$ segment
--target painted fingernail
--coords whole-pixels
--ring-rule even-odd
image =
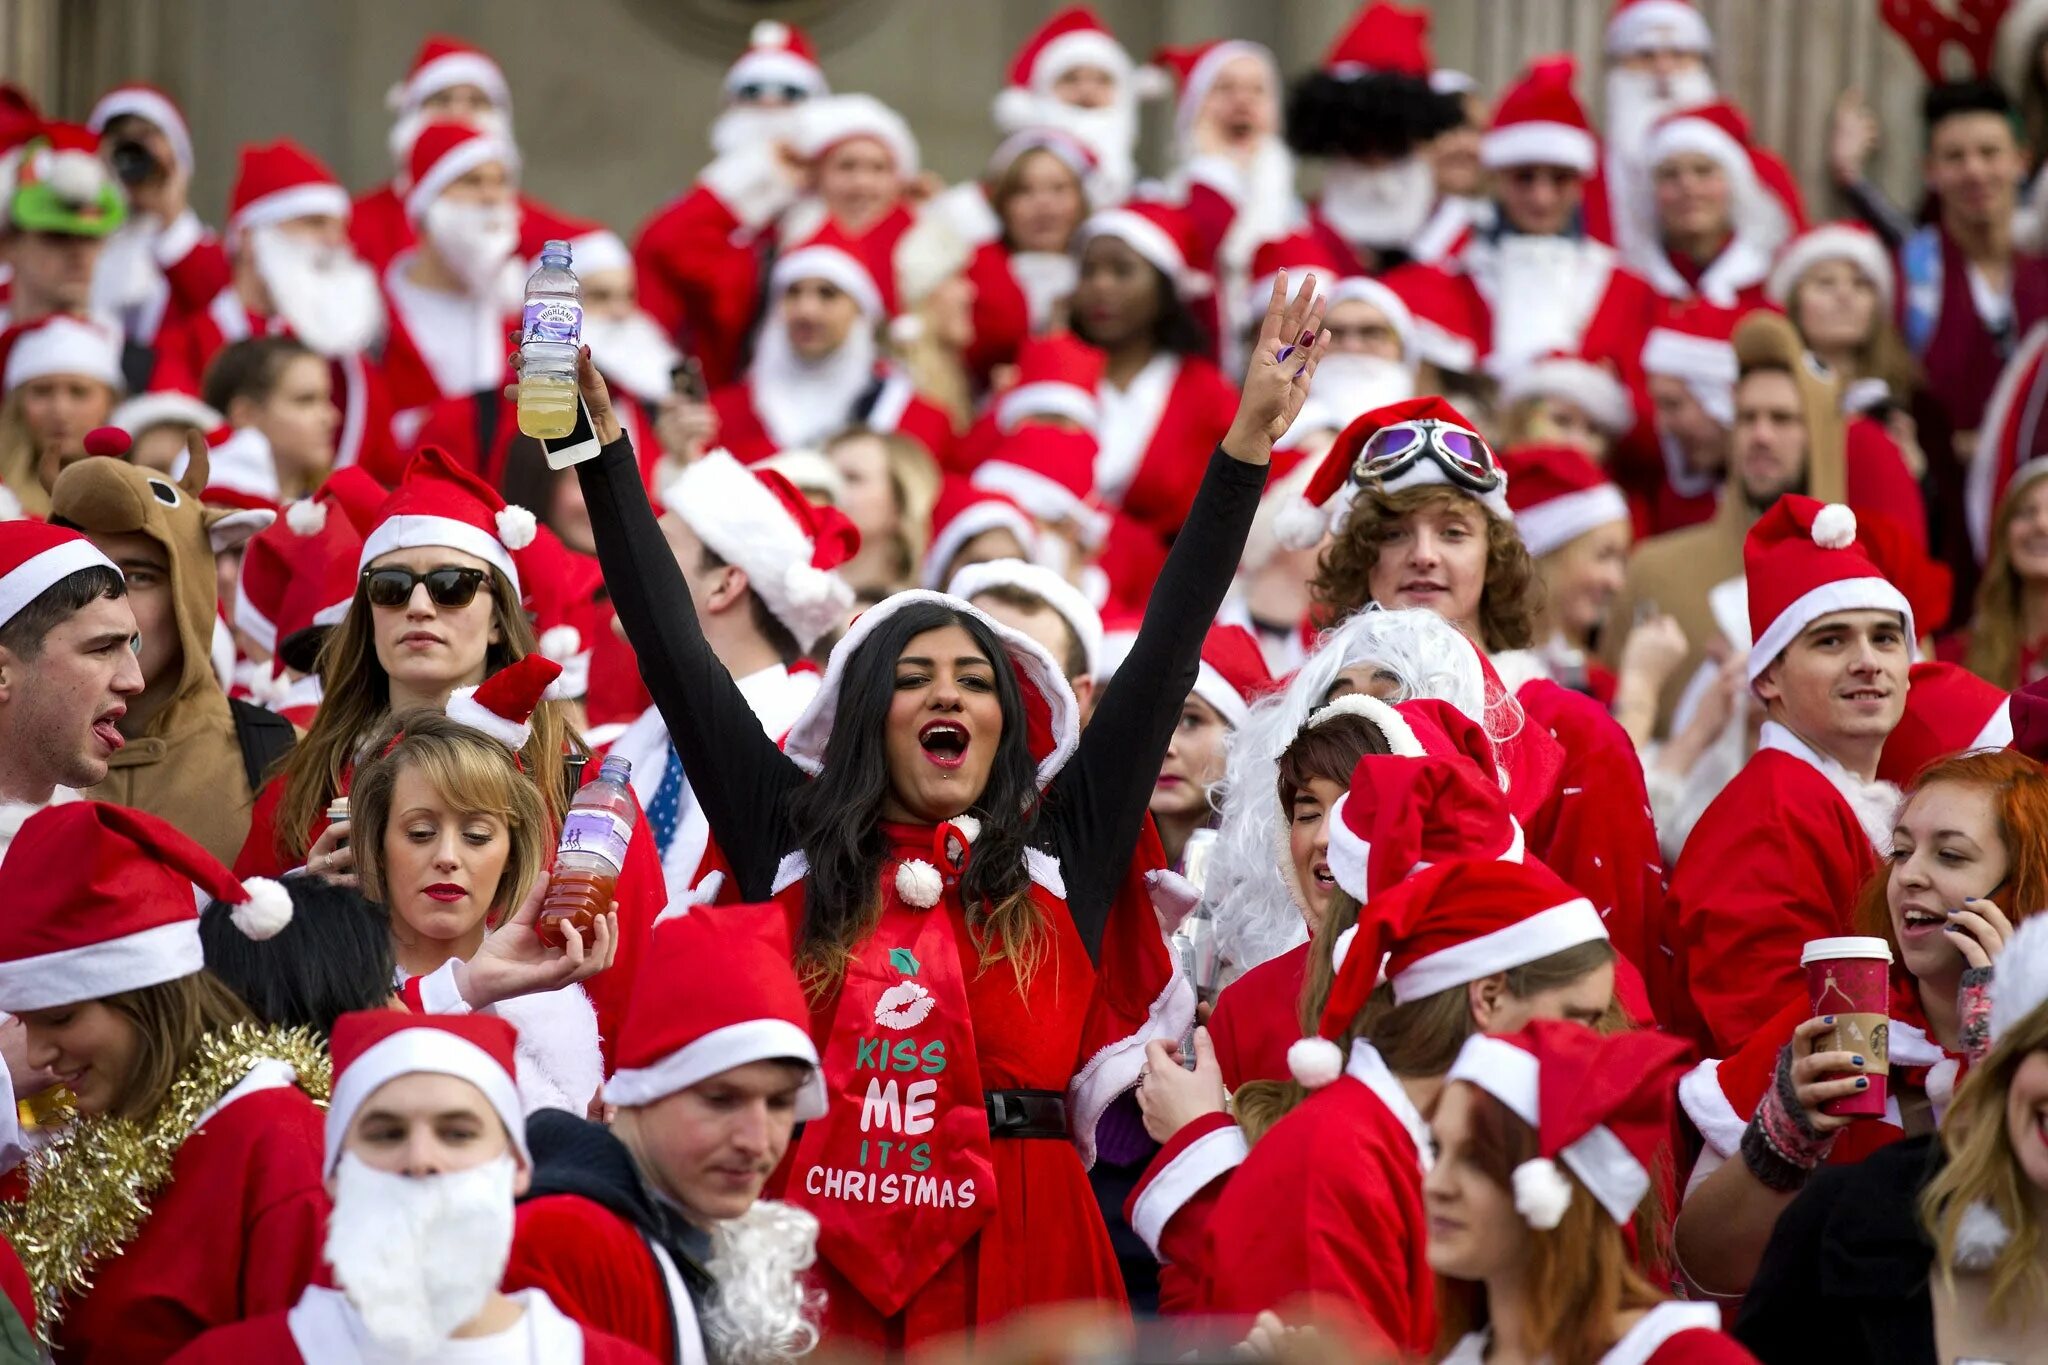
[[[1296,345],[1302,347],[1307,347],[1313,344],[1315,337],[1315,333],[1310,330],[1305,330],[1300,336]]]
[[[1861,1067],[1865,1066],[1865,1060],[1862,1056],[1858,1055],[1852,1057],[1852,1062],[1854,1066]]]
[[[1289,359],[1296,349],[1292,344],[1281,348],[1276,356],[1276,363],[1283,363]]]
[[[1955,933],[1960,932],[1959,927],[1952,923],[1942,925],[1944,932]]]
[[[1856,1079],[1855,1088],[1860,1090],[1868,1087],[1869,1081],[1867,1077],[1860,1077]]]
[[[1833,1025],[1836,1021],[1834,1016],[1825,1016],[1823,1022],[1829,1025]]]

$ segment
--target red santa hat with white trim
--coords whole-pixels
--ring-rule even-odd
[[[1512,1036],[1478,1034],[1468,1038],[1445,1079],[1472,1085],[1495,1098],[1535,1131],[1538,1155],[1513,1170],[1511,1183],[1516,1208],[1533,1229],[1557,1228],[1570,1205],[1573,1192],[1564,1171],[1568,1170],[1617,1224],[1628,1225],[1651,1189],[1660,1154],[1669,1146],[1676,1085],[1691,1049],[1685,1041],[1655,1030],[1630,1030],[1608,1035],[1569,1020],[1536,1020]]]
[[[1507,452],[1502,461],[1509,474],[1510,501],[1518,534],[1532,557],[1540,557],[1560,549],[1590,531],[1615,522],[1630,523],[1630,510],[1624,494],[1580,449],[1562,446],[1526,446]]]
[[[1586,943],[1609,941],[1603,922],[1594,905],[1542,865],[1532,862],[1460,859],[1423,870],[1362,905],[1357,925],[1336,943],[1337,972],[1314,1038],[1298,1040],[1289,1050],[1289,1070],[1305,1087],[1320,1088],[1341,1076],[1345,1060],[1335,1041],[1349,1032],[1382,976],[1390,984],[1395,1002],[1403,1004],[1519,967]]]
[[[1765,244],[1774,247],[1789,235],[1795,215],[1767,189],[1749,121],[1734,103],[1724,100],[1671,113],[1656,121],[1643,150],[1644,165],[1653,168],[1675,156],[1690,154],[1707,157],[1722,169],[1730,185],[1732,218],[1737,233],[1756,233]]]
[[[1732,427],[1734,418],[1734,390],[1741,372],[1732,337],[1743,314],[1737,310],[1702,304],[1674,309],[1647,334],[1640,359],[1645,375],[1679,379],[1702,409],[1722,427]]]
[[[1157,87],[1149,80],[1134,83],[1136,72],[1130,55],[1090,7],[1075,4],[1054,14],[1017,49],[1009,68],[1006,86],[997,94],[992,107],[997,127],[1008,133],[1031,122],[1038,113],[1039,99],[1050,94],[1057,80],[1067,72],[1083,66],[1099,68],[1109,74],[1127,97],[1150,92]]]
[[[104,134],[109,124],[122,117],[138,117],[160,130],[169,144],[180,169],[189,173],[195,165],[189,126],[181,109],[166,91],[145,83],[128,83],[113,88],[100,97],[88,116],[85,124],[94,134]]]
[[[233,615],[233,625],[275,658],[277,672],[290,661],[282,657],[289,642],[298,633],[336,624],[345,616],[358,582],[361,539],[351,522],[323,498],[294,500],[283,516],[253,536],[245,547]]]
[[[785,917],[772,906],[695,906],[665,913],[654,925],[643,965],[616,1043],[613,1073],[603,1088],[606,1102],[627,1108],[649,1105],[737,1067],[765,1061],[793,1061],[810,1068],[798,1091],[795,1115],[799,1122],[822,1118],[827,1109],[827,1091],[812,1038],[809,1006],[794,970]],[[676,990],[676,981],[692,981],[690,990]]]
[[[87,537],[77,531],[34,520],[0,520],[0,629],[45,592],[72,574],[91,568],[104,568],[118,575],[122,572]]]
[[[730,100],[744,87],[752,85],[775,85],[801,90],[813,98],[829,94],[829,86],[812,42],[800,27],[778,20],[760,20],[750,29],[747,49],[730,65],[721,83],[725,97]]]
[[[1901,615],[1909,656],[1917,650],[1912,604],[1858,544],[1855,512],[1843,504],[1823,504],[1805,495],[1789,494],[1780,497],[1749,531],[1743,548],[1750,622],[1754,643],[1748,657],[1747,678],[1753,684],[1815,620],[1830,614],[1855,610],[1890,611]]]
[[[778,257],[770,272],[769,297],[778,298],[799,280],[820,278],[853,298],[870,326],[877,325],[894,313],[894,281],[879,278],[859,246],[846,237],[836,223],[827,223],[804,243]]]
[[[317,214],[349,219],[353,204],[345,187],[318,157],[287,137],[271,143],[245,145],[241,150],[237,175],[230,196],[227,232],[231,244],[243,232]]]
[[[1066,430],[1042,423],[1027,423],[1003,438],[969,477],[976,488],[1002,493],[1027,510],[1043,525],[1073,524],[1084,547],[1100,547],[1110,528],[1111,516],[1101,504],[1095,489],[1095,466],[1099,448],[1095,436],[1086,430]]]
[[[8,907],[9,931],[0,950],[0,1008],[12,1013],[63,1006],[157,985],[203,970],[199,907],[208,899],[228,903],[234,924],[252,939],[268,939],[291,920],[291,901],[283,886],[265,878],[238,879],[212,855],[168,822],[143,811],[93,800],[48,806],[25,820],[0,864],[0,903]]]
[[[200,500],[207,505],[264,509],[277,512],[282,504],[282,489],[271,444],[260,428],[254,426],[235,428],[223,425],[206,434],[208,453],[208,479]],[[182,477],[190,456],[181,455],[172,467],[173,477]]]
[[[662,491],[663,504],[709,549],[748,574],[749,586],[806,652],[822,637],[845,624],[855,594],[836,571],[859,551],[860,533],[838,509],[811,503],[782,473],[744,466],[721,448],[693,462]]]
[[[1877,777],[1903,788],[1909,786],[1923,769],[1938,761],[1959,754],[2007,748],[2015,738],[2010,706],[2011,694],[1954,663],[1930,660],[1911,665],[1905,709],[1899,723],[1886,738],[1877,769]]]
[[[1213,286],[1191,216],[1180,207],[1148,200],[1133,200],[1121,206],[1097,212],[1084,220],[1074,238],[1073,249],[1078,253],[1097,237],[1110,237],[1122,242],[1168,278],[1182,298],[1205,296]]]
[[[399,550],[426,547],[451,548],[481,559],[503,574],[518,594],[521,580],[513,554],[534,542],[538,522],[528,509],[506,503],[497,490],[435,446],[427,446],[416,452],[404,470],[401,481],[378,510],[373,528],[365,535],[358,568],[367,571],[377,559]]]
[[[1305,231],[1297,231],[1259,243],[1252,255],[1242,302],[1250,313],[1263,314],[1278,272],[1285,269],[1297,286],[1304,273],[1313,272],[1319,280],[1319,293],[1327,294],[1330,287],[1356,267],[1355,263],[1343,261],[1325,238]]]
[[[992,589],[1010,588],[1033,594],[1059,615],[1073,633],[1087,660],[1087,673],[1092,676],[1100,663],[1105,633],[1101,614],[1083,593],[1055,570],[1017,559],[997,559],[968,565],[959,570],[945,587],[946,594],[968,601]]]
[[[1542,398],[1558,400],[1576,405],[1610,438],[1623,436],[1635,425],[1637,416],[1634,401],[1628,389],[1605,365],[1577,356],[1557,354],[1537,358],[1515,367],[1503,378],[1498,395],[1499,406],[1504,409],[1528,400]]]
[[[1702,56],[1710,55],[1715,48],[1712,32],[1703,14],[1688,0],[1618,0],[1604,32],[1604,53],[1610,60],[1667,51],[1690,53]]]
[[[448,718],[490,735],[518,755],[531,739],[531,718],[562,671],[561,663],[536,652],[513,662],[478,684],[454,690],[445,708]]]
[[[1018,350],[1016,383],[996,400],[995,409],[998,429],[1007,435],[1032,418],[1054,418],[1068,420],[1089,433],[1099,430],[1100,408],[1097,396],[1107,358],[1102,351],[1067,332],[1027,339]]]
[[[0,341],[5,357],[4,378],[0,378],[0,390],[9,393],[32,380],[60,375],[85,377],[103,383],[120,395],[127,385],[121,366],[121,338],[114,330],[91,319],[64,314],[54,314],[34,322],[16,325]]]
[[[460,85],[472,85],[483,91],[496,108],[509,114],[511,107],[509,86],[502,70],[495,60],[473,45],[449,35],[433,34],[424,39],[403,79],[388,90],[386,104],[393,112],[410,113],[419,110],[432,96]]]
[[[522,605],[535,630],[540,653],[561,665],[561,672],[545,693],[548,700],[578,699],[588,695],[596,632],[608,628],[597,600],[603,579],[587,557],[574,554],[547,526],[539,526],[532,544],[514,556],[522,572]]]
[[[1169,74],[1177,86],[1174,128],[1177,142],[1185,147],[1190,141],[1199,112],[1222,70],[1234,61],[1247,57],[1264,64],[1275,94],[1281,90],[1280,74],[1274,53],[1262,44],[1238,38],[1209,40],[1191,45],[1162,47],[1155,52],[1150,65]]]
[[[1527,165],[1558,166],[1590,176],[1599,164],[1599,144],[1573,88],[1576,64],[1568,54],[1560,54],[1534,59],[1501,99],[1492,124],[1481,140],[1481,162],[1492,171]]]
[[[1337,885],[1361,905],[1424,869],[1459,858],[1524,862],[1525,844],[1522,830],[1509,811],[1497,782],[1464,755],[1418,756],[1366,754],[1359,759],[1344,795],[1329,809],[1328,863]]]
[[[1363,485],[1353,469],[1366,444],[1382,430],[1411,423],[1432,422],[1457,427],[1485,446],[1475,426],[1442,397],[1425,396],[1387,405],[1359,416],[1342,431],[1322,459],[1304,494],[1293,506],[1282,509],[1275,517],[1274,532],[1283,547],[1307,550],[1320,542],[1324,535],[1340,533],[1348,520],[1350,508]],[[1500,520],[1512,520],[1504,470],[1494,488],[1479,493],[1454,484],[1437,460],[1424,453],[1390,479],[1373,479],[1370,486],[1384,494],[1434,484],[1464,491]]]
[[[429,206],[453,183],[481,166],[498,162],[516,180],[521,167],[520,153],[509,138],[465,123],[446,121],[429,124],[414,140],[408,160],[409,184],[403,199],[407,219],[417,226],[423,220]]]
[[[515,1082],[518,1031],[510,1022],[489,1014],[417,1014],[392,1009],[347,1012],[336,1019],[331,1034],[332,1090],[325,1120],[325,1172],[331,1178],[344,1152],[347,1135],[361,1109],[385,1084],[404,1076],[423,1073],[450,1076],[475,1085],[504,1126],[509,1144],[520,1165],[530,1168],[533,1161],[526,1142],[524,1113]]]
[[[878,142],[890,153],[899,179],[909,182],[920,173],[919,145],[907,122],[896,111],[871,95],[857,93],[827,96],[807,101],[800,109],[792,142],[795,149],[806,161],[814,161],[838,145],[855,138],[869,138]]]
[[[1364,6],[1334,40],[1320,67],[1325,74],[1341,78],[1373,74],[1397,74],[1427,80],[1435,67],[1428,45],[1430,14],[1425,8],[1408,9],[1377,1]]]
[[[1820,224],[1793,239],[1778,257],[1766,284],[1766,298],[1780,307],[1789,307],[1791,297],[1803,276],[1816,265],[1832,261],[1845,261],[1857,269],[1877,292],[1880,314],[1888,317],[1893,313],[1896,290],[1896,271],[1890,251],[1871,229],[1860,223],[1843,221]]]
[[[1242,626],[1228,623],[1213,623],[1204,637],[1193,695],[1208,703],[1234,730],[1249,721],[1251,704],[1272,689],[1275,682],[1256,637]]]
[[[973,540],[996,529],[1010,532],[1028,557],[1035,551],[1039,529],[1031,515],[1008,496],[975,486],[967,478],[949,477],[943,482],[933,508],[930,539],[921,568],[920,580],[927,589],[944,588],[955,558]]]

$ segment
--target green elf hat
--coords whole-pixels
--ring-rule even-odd
[[[8,220],[15,229],[98,238],[111,234],[126,218],[126,206],[120,190],[97,152],[98,137],[80,125],[50,122],[21,149],[14,190],[9,202]]]

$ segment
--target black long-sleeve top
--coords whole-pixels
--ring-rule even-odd
[[[1201,642],[1230,584],[1263,487],[1267,469],[1233,460],[1219,449],[1213,453],[1195,502],[1158,578],[1136,643],[1102,697],[1074,755],[1046,791],[1033,842],[1060,859],[1070,913],[1092,959],[1098,958],[1105,924],[1136,845],[1153,785],[1186,696],[1198,675]],[[743,897],[768,900],[780,860],[798,847],[787,799],[808,777],[768,737],[702,633],[683,578],[649,505],[629,437],[623,435],[578,467],[605,581],[644,678]]]

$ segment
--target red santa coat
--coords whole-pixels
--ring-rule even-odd
[[[280,318],[251,315],[233,289],[223,287],[195,307],[171,312],[158,332],[155,363],[150,383],[151,389],[171,389],[198,396],[207,367],[224,346],[248,337],[290,333]],[[341,419],[336,431],[336,468],[359,463],[382,482],[395,483],[403,467],[390,435],[391,403],[378,368],[358,353],[329,360],[333,400]]]
[[[1237,407],[1237,391],[1213,362],[1197,356],[1177,357],[1162,355],[1150,363],[1172,366],[1170,382],[1154,386],[1142,373],[1128,392],[1105,395],[1105,403],[1139,403],[1132,417],[1145,431],[1135,468],[1115,503],[1118,521],[1132,521],[1163,545],[1171,542],[1185,519],[1211,455],[1229,429]],[[1098,476],[1104,467],[1098,459]]]
[[[1631,390],[1639,388],[1641,349],[1657,315],[1658,299],[1648,283],[1622,266],[1614,250],[1592,241],[1580,243],[1587,263],[1586,301],[1579,316],[1571,319],[1561,349],[1613,364]],[[1487,296],[1469,254],[1459,254],[1440,266],[1410,264],[1388,273],[1387,284],[1403,295],[1430,299],[1436,314],[1423,320],[1455,338],[1470,341],[1482,366],[1495,356],[1495,310],[1500,301]],[[1568,306],[1559,300],[1517,300],[1518,306]]]
[[[387,318],[387,332],[379,366],[393,416],[391,422],[393,440],[401,447],[410,447],[434,405],[442,401],[466,396],[471,392],[511,383],[514,377],[508,361],[499,366],[498,375],[473,389],[445,387],[418,340],[414,329],[427,323],[408,316],[406,283],[397,278],[405,266],[402,261],[385,268],[383,279]],[[506,313],[478,344],[495,339],[498,343],[517,330],[517,317]],[[509,354],[509,342],[496,348]]]
[[[366,1359],[357,1346],[362,1321],[338,1291],[311,1287],[295,1307],[213,1330],[174,1356],[171,1365],[243,1365],[261,1361],[269,1365],[360,1365]],[[619,1338],[581,1326],[558,1310],[539,1289],[520,1295],[528,1314],[513,1330],[519,1353],[506,1357],[507,1365],[648,1365],[657,1357]],[[461,1343],[472,1350],[487,1343],[471,1341]]]
[[[1434,1348],[1437,1332],[1433,1274],[1426,1260],[1427,1231],[1421,1186],[1431,1140],[1426,1125],[1374,1048],[1356,1042],[1344,1077],[1316,1092],[1270,1130],[1233,1174],[1208,1221],[1199,1307],[1205,1312],[1243,1317],[1292,1304],[1376,1330],[1394,1350],[1421,1355]]]
[[[407,216],[403,199],[389,180],[355,198],[348,233],[358,256],[380,273],[396,256],[416,243],[417,234]],[[522,193],[518,200],[521,211],[519,251],[523,258],[537,258],[548,239],[571,240],[595,229],[597,225],[555,209]]]
[[[295,1086],[282,1062],[260,1064],[181,1145],[166,1183],[149,1200],[149,1214],[134,1239],[94,1268],[92,1289],[69,1301],[55,1335],[57,1360],[141,1364],[163,1360],[210,1328],[290,1307],[319,1271],[329,1202],[323,1182],[323,1113]]]
[[[1220,993],[1207,1026],[1226,1086],[1234,1091],[1250,1080],[1288,1080],[1287,1050],[1301,1037],[1298,1009],[1313,943],[1306,942],[1250,969]]]
[[[1663,931],[1670,967],[1656,1006],[1667,1027],[1695,1039],[1706,1056],[1725,1057],[1804,989],[1799,960],[1801,945],[1811,939],[1854,932],[1849,919],[1857,894],[1877,865],[1876,849],[1892,816],[1879,784],[1863,820],[1813,751],[1777,724],[1766,722],[1758,751],[1700,817],[1682,852],[1672,878]]]
[[[695,1330],[696,1318],[686,1290],[676,1285],[681,1302],[672,1305],[666,1272],[649,1242],[628,1221],[592,1200],[577,1195],[557,1194],[527,1200],[517,1205],[513,1249],[502,1283],[509,1289],[537,1288],[579,1324],[667,1363],[680,1360],[675,1338],[678,1315]]]
[[[1600,1358],[1596,1365],[1755,1365],[1755,1358],[1736,1341],[1719,1330],[1721,1314],[1717,1304],[1669,1301],[1654,1306]],[[1463,1336],[1439,1365],[1484,1365],[1487,1356],[1488,1334],[1474,1333]]]
[[[941,408],[916,393],[906,374],[891,367],[882,370],[882,387],[864,424],[879,432],[898,432],[919,442],[942,466],[949,461],[955,437],[951,419]],[[782,449],[758,414],[751,378],[711,392],[710,402],[718,422],[718,443],[744,463],[754,463],[772,456]]]
[[[975,289],[971,315],[974,335],[965,356],[970,371],[984,384],[995,366],[1013,362],[1023,341],[1032,333],[1032,317],[1027,295],[1011,268],[1011,253],[1001,241],[982,243],[970,261],[965,276]]]

